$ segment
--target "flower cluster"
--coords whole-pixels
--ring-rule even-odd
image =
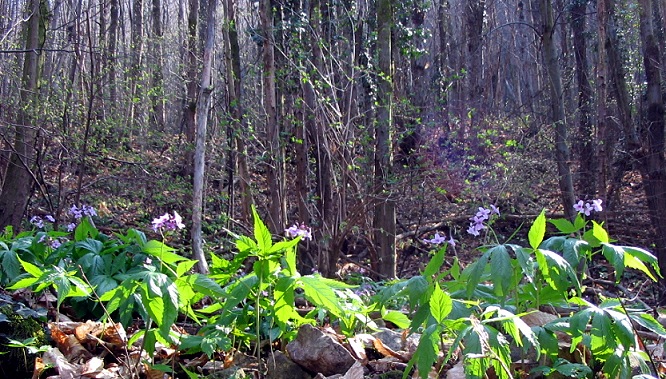
[[[299,236],[303,239],[312,240],[312,235],[311,228],[307,226],[303,223],[299,225],[295,224],[284,231],[288,237],[295,238]]]
[[[455,241],[452,236],[447,240],[445,235],[443,236],[438,233],[435,233],[435,236],[431,239],[424,239],[423,241],[424,243],[428,243],[434,245],[439,245],[446,242],[447,243],[453,247],[455,247]]]
[[[80,208],[75,205],[71,205],[73,206],[69,209],[69,214],[73,216],[77,220],[82,218],[84,216],[88,216],[90,217],[97,216],[96,210],[91,206],[87,205],[84,205]]]
[[[43,218],[39,216],[35,215],[36,216],[31,217],[30,222],[32,224],[38,228],[39,229],[43,229],[45,226],[45,221],[51,223],[55,223],[55,218],[51,215],[47,215]]]
[[[585,214],[585,216],[590,216],[591,212],[593,211],[597,212],[601,212],[603,209],[601,205],[602,201],[601,199],[597,199],[590,202],[584,202],[583,200],[579,200],[573,207],[578,213]]]
[[[492,215],[500,216],[500,212],[498,208],[494,205],[490,205],[490,208],[479,207],[477,212],[474,217],[470,218],[471,222],[467,230],[468,233],[474,236],[479,236],[481,230],[487,228],[486,222],[490,220]]]
[[[170,230],[183,229],[185,226],[182,221],[182,217],[174,210],[173,215],[166,213],[160,217],[156,218],[152,221],[152,229],[156,232],[163,230]]]

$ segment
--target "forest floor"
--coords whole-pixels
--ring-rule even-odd
[[[430,246],[422,241],[438,233],[456,239],[456,247],[447,253],[446,265],[450,266],[456,256],[463,268],[481,255],[477,247],[493,241],[469,235],[466,231],[470,218],[480,206],[498,205],[501,215],[492,226],[497,242],[513,242],[525,245],[527,230],[540,211],[545,208],[549,217],[563,217],[555,184],[552,180],[524,177],[524,172],[515,171],[516,177],[495,177],[491,183],[479,184],[472,181],[449,192],[441,190],[457,181],[449,172],[442,180],[440,172],[420,173],[410,178],[410,170],[405,170],[398,193],[398,275],[405,278],[418,274],[431,259]],[[92,204],[98,208],[101,220],[99,228],[108,234],[134,226],[149,233],[151,219],[169,209],[187,209],[185,184],[173,177],[173,160],[156,155],[140,163],[117,158],[105,160],[105,164],[96,167],[88,189]],[[650,249],[652,231],[643,189],[637,183],[641,181],[635,172],[626,174],[615,202],[598,215],[596,221],[601,222],[617,244],[635,246]],[[661,289],[641,275],[628,271],[618,285],[604,273],[613,271],[604,260],[592,262],[590,269],[606,280],[597,280],[592,285],[609,294],[638,299],[649,306],[657,306]],[[356,246],[348,249],[340,263],[340,276],[362,272],[369,264],[367,254],[367,238],[356,238],[349,243]],[[224,208],[217,181],[214,176],[210,182],[208,205],[210,211],[221,213]],[[223,217],[209,215],[206,220],[206,231],[215,239],[225,234],[222,228],[218,228],[218,223],[223,223]],[[227,242],[212,242],[211,247],[223,253],[231,245]],[[184,233],[174,245],[185,247],[190,243]],[[555,177],[545,172],[543,177]],[[257,174],[257,180],[261,182],[261,175]],[[364,235],[363,231],[355,237]]]

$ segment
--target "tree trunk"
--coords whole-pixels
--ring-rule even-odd
[[[151,105],[152,111],[149,124],[159,131],[163,131],[165,126],[165,108],[164,87],[163,64],[164,60],[163,53],[163,36],[162,13],[162,4],[161,0],[152,0],[152,29],[153,35],[151,40],[152,50],[152,64],[150,68],[152,72],[151,83]]]
[[[580,1],[573,4],[571,9],[572,17],[571,25],[573,37],[573,45],[575,60],[577,85],[578,87],[579,143],[578,147],[580,163],[579,174],[580,178],[578,188],[581,195],[591,197],[595,196],[597,189],[597,166],[599,162],[596,156],[596,134],[591,122],[592,108],[592,87],[588,75],[588,65],[586,39],[586,16],[587,2]]]
[[[245,146],[246,128],[244,105],[241,88],[241,61],[236,18],[236,4],[234,0],[225,0],[225,11],[227,23],[225,46],[227,50],[227,66],[229,101],[229,107],[231,115],[231,122],[228,128],[231,133],[227,135],[229,145],[228,168],[229,192],[230,204],[228,212],[229,217],[233,217],[234,191],[235,182],[234,173],[237,173],[240,192],[241,220],[247,225],[251,225],[251,214],[252,196],[246,160],[247,156],[247,150]]]
[[[652,21],[653,14],[652,0],[639,0],[640,31],[643,53],[643,59],[647,84],[645,100],[645,117],[641,135],[644,135],[643,148],[646,154],[641,158],[640,163],[649,210],[653,226],[656,230],[655,243],[661,273],[666,273],[666,165],[664,153],[665,124],[664,119],[664,104],[661,89],[662,80],[660,71],[661,61],[661,56]]]
[[[194,168],[194,148],[196,128],[195,118],[197,103],[197,75],[198,71],[197,50],[197,34],[199,11],[199,0],[189,0],[189,13],[187,21],[188,34],[187,32],[186,60],[187,72],[185,80],[186,86],[182,121],[185,138],[185,148],[183,154],[183,163],[181,169],[181,175],[184,177],[192,177]]]
[[[271,0],[260,0],[259,9],[263,39],[262,43],[263,71],[263,103],[266,116],[266,124],[268,155],[267,164],[267,185],[269,189],[269,210],[268,225],[273,233],[280,233],[284,227],[286,219],[286,213],[284,171],[284,154],[280,135],[281,131],[278,119],[275,74],[276,69],[275,64],[272,6]]]
[[[557,169],[559,177],[558,181],[560,192],[561,201],[564,208],[564,212],[567,218],[572,219],[576,216],[573,207],[575,201],[575,197],[571,172],[569,165],[570,155],[567,143],[567,126],[565,117],[564,106],[562,95],[562,85],[560,71],[558,64],[558,59],[554,41],[554,22],[553,11],[551,0],[541,0],[541,10],[543,14],[542,40],[543,56],[544,64],[546,68],[549,85],[552,123],[555,129],[555,156],[557,164]]]
[[[194,160],[193,188],[192,235],[193,258],[198,260],[197,267],[198,272],[205,274],[209,272],[207,261],[203,250],[202,231],[202,219],[204,208],[205,166],[206,138],[208,117],[213,89],[212,76],[212,64],[214,53],[216,6],[216,0],[203,0],[208,2],[207,6],[206,37],[203,52],[203,64],[198,101],[196,108],[196,142]]]
[[[396,277],[396,252],[395,243],[396,225],[395,202],[391,194],[391,187],[390,183],[392,170],[393,160],[392,154],[393,150],[392,134],[393,124],[393,89],[394,65],[392,51],[392,39],[393,7],[392,0],[378,0],[376,4],[377,10],[377,33],[378,67],[379,71],[378,80],[378,98],[377,117],[375,131],[376,142],[375,147],[375,199],[373,227],[375,241],[378,251],[378,272],[385,277],[391,279]]]
[[[141,146],[144,146],[145,126],[142,120],[143,114],[141,107],[144,90],[142,61],[143,59],[143,44],[144,34],[143,25],[144,21],[143,12],[143,0],[133,0],[131,26],[132,24],[131,53],[130,80],[131,92],[129,102],[129,112],[127,120],[130,123],[133,136],[135,131],[138,133],[138,141]]]
[[[19,99],[19,107],[13,146],[0,195],[0,228],[10,225],[18,229],[30,197],[35,178],[32,170],[34,166],[37,153],[35,146],[38,138],[38,127],[35,113],[39,106],[38,102],[39,78],[41,70],[42,48],[45,42],[48,11],[46,0],[31,0],[29,4],[29,15],[27,23],[23,69]]]

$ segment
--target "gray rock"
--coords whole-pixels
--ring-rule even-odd
[[[268,369],[266,379],[312,379],[312,376],[306,372],[297,364],[290,359],[280,351],[275,351],[268,359],[267,365]]]
[[[341,344],[325,333],[309,324],[305,324],[299,330],[296,339],[287,344],[286,349],[291,360],[297,363],[311,373],[320,373],[327,377],[337,374],[345,375],[356,361],[350,352]]]

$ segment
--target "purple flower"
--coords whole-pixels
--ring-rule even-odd
[[[446,242],[450,244],[452,248],[456,246],[456,243],[453,237],[453,235],[451,235],[451,237]]]
[[[426,239],[422,240],[426,243],[429,243],[434,245],[438,245],[443,243],[447,241],[446,240],[445,236],[440,236],[440,234],[439,233],[435,233],[435,236],[431,239],[430,240]]]
[[[152,221],[152,227],[155,232],[162,230],[173,230],[182,229],[186,226],[182,222],[182,218],[175,210],[173,215],[166,213],[160,217],[156,218]]]
[[[39,216],[33,216],[32,218],[31,216],[30,223],[32,224],[38,228],[41,229],[44,227],[44,223],[43,219]]]
[[[46,215],[45,217],[47,221],[49,221],[51,223],[55,223],[55,218],[51,215]]]
[[[592,200],[592,204],[591,205],[595,212],[601,212],[603,209],[601,205],[602,201],[601,199],[595,199],[597,200]]]
[[[497,214],[495,215],[500,216],[500,213],[499,208],[492,204],[490,206],[492,215],[493,214]]]
[[[575,211],[576,211],[579,213],[583,213],[585,212],[585,208],[583,200],[579,200],[573,207]]]
[[[468,233],[473,235],[474,236],[478,236],[480,235],[479,231],[480,230],[476,228],[477,224],[473,224],[472,222],[467,230]]]
[[[481,207],[479,207],[479,211],[476,213],[475,218],[482,220],[488,220],[492,210]]]
[[[51,245],[50,245],[52,249],[56,249],[60,247],[63,244],[57,239],[56,239],[52,241]]]
[[[311,228],[306,226],[304,223],[301,223],[300,226],[296,224],[293,225],[287,229],[284,230],[288,237],[295,238],[301,236],[302,239],[312,240]]]
[[[83,210],[77,207],[76,205],[72,205],[70,209],[69,208],[69,212],[75,219],[79,219],[83,217]]]
[[[39,238],[38,243],[42,243],[45,242],[46,238],[47,240],[47,236],[48,235],[44,234]]]
[[[70,232],[74,231],[76,227],[76,224],[74,223],[69,223],[67,226],[67,231]]]
[[[83,205],[81,210],[83,213],[85,215],[90,217],[97,216],[96,210],[91,206],[87,205]]]

